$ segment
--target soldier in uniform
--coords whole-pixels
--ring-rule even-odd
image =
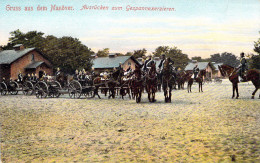
[[[197,64],[196,65],[193,69],[194,77],[194,79],[196,79],[199,72],[200,71]]]
[[[19,82],[23,82],[23,76],[21,72],[22,71],[19,71],[18,78],[17,82],[18,81]]]
[[[60,75],[61,73],[60,68],[58,67],[56,72],[55,75],[56,77]]]
[[[95,68],[93,67],[92,66],[91,74],[94,78],[95,76],[95,71],[94,73]]]
[[[245,82],[246,80],[244,74],[245,70],[246,72],[247,66],[247,62],[245,58],[243,51],[240,55],[241,59],[240,60],[240,64],[238,68],[239,68],[239,81],[241,82]]]
[[[143,71],[147,71],[147,66],[149,63],[150,61],[151,63],[152,57],[153,56],[149,55],[148,58],[144,63]]]
[[[79,72],[76,68],[75,72],[74,77],[73,75],[74,80],[78,80],[79,76]]]
[[[163,53],[161,57],[162,57],[160,64],[158,65],[160,66],[158,66],[161,71],[161,69],[166,59],[166,55],[164,54]]]

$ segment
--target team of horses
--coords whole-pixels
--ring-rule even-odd
[[[110,77],[106,78],[99,76],[90,76],[84,81],[79,82],[82,84],[87,83],[87,85],[92,86],[94,90],[92,97],[96,97],[101,98],[99,94],[100,92],[105,94],[106,97],[108,93],[108,98],[115,98],[116,94],[120,94],[123,100],[124,96],[128,95],[130,99],[132,98],[136,100],[137,103],[141,103],[142,95],[145,91],[147,93],[149,102],[156,102],[156,98],[155,96],[157,91],[161,91],[161,87],[164,94],[166,103],[170,103],[172,98],[172,91],[174,88],[179,89],[184,89],[184,83],[187,82],[188,84],[188,92],[191,92],[191,87],[194,81],[199,83],[199,90],[202,91],[203,74],[204,75],[203,71],[199,73],[197,78],[195,79],[192,78],[192,73],[188,73],[183,71],[177,72],[174,67],[170,64],[167,58],[161,71],[156,70],[156,63],[152,61],[150,65],[145,71],[142,66],[136,66],[134,70],[126,73],[121,69],[114,70],[110,75]],[[56,79],[63,84],[69,77],[68,77],[62,75]],[[70,78],[69,80],[72,80],[70,76]]]

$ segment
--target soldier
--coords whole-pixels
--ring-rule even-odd
[[[79,76],[79,72],[76,68],[75,72],[74,77],[73,75],[74,80],[78,80]]]
[[[19,71],[18,78],[17,82],[18,81],[19,82],[23,82],[23,76],[21,72],[22,71]]]
[[[193,68],[194,78],[195,79],[196,79],[199,72],[200,71],[198,67],[198,64],[195,64],[197,65]]]
[[[60,68],[58,67],[56,72],[55,75],[56,77],[60,75],[61,73]]]
[[[148,58],[144,63],[143,71],[147,71],[147,65],[151,62],[152,58],[151,54],[150,56],[149,54]]]
[[[95,68],[93,67],[92,66],[91,74],[94,78],[95,74],[95,71],[94,73]]]
[[[159,67],[160,70],[161,68],[162,67],[164,63],[166,58],[165,54],[162,54],[161,58],[162,56],[162,58],[160,63],[158,67]]]
[[[239,68],[239,81],[241,82],[245,82],[246,81],[246,77],[244,75],[245,70],[246,72],[247,66],[247,62],[244,56],[244,55],[243,51],[240,55],[241,59],[240,60],[240,64],[238,68]]]

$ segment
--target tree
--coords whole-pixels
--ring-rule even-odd
[[[169,51],[166,55],[166,57],[170,57],[174,62],[174,66],[177,67],[181,67],[179,68],[184,69],[187,65],[190,60],[191,59],[189,59],[187,54],[183,54],[182,51],[183,50],[178,49],[175,45],[174,47],[169,49]]]
[[[169,46],[160,46],[156,48],[155,51],[154,53],[153,51],[153,56],[155,57],[159,57],[163,54],[167,54],[169,52],[170,48]]]
[[[19,29],[9,33],[12,35],[9,39],[9,43],[3,49],[13,49],[14,44],[23,44],[26,48],[34,47],[41,51],[53,64],[54,68],[60,67],[63,71],[69,73],[73,73],[77,69],[85,68],[87,70],[91,68],[92,64],[91,59],[91,55],[95,53],[89,48],[81,43],[77,38],[67,37],[58,38],[51,35],[44,37],[44,33],[35,31],[31,31],[26,33],[22,33]]]
[[[260,37],[257,42],[256,40],[254,43],[254,51],[259,54],[257,55],[260,55]],[[260,35],[260,32],[259,33]]]
[[[132,56],[133,54],[133,52],[128,52],[124,55],[127,56]]]
[[[259,54],[255,55],[254,54],[250,54],[246,56],[250,59],[248,59],[249,69],[259,69],[260,71],[260,55]]]
[[[100,57],[108,57],[109,53],[109,48],[104,48],[103,50],[99,50],[97,53],[97,56]]]
[[[210,60],[212,62],[221,63],[235,67],[237,67],[239,64],[240,63],[236,56],[234,54],[226,52],[224,52],[220,54],[219,53],[211,55]]]
[[[147,52],[148,51],[144,48],[139,50],[134,50],[133,57],[138,58],[145,56],[145,55]]]

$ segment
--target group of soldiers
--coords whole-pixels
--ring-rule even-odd
[[[247,62],[245,58],[245,54],[242,52],[240,55],[240,63],[239,67],[237,67],[239,77],[239,81],[242,82],[246,81],[244,73],[248,69],[247,64]],[[83,81],[97,75],[94,71],[93,67],[91,71],[87,71],[84,69],[80,70],[76,70],[74,76],[72,77],[76,80]],[[20,70],[19,72],[17,82],[22,82],[26,79],[27,80],[34,81],[43,80],[47,75],[45,71],[43,73],[41,77],[42,78],[38,78],[36,73],[27,74],[24,78]],[[159,77],[162,75],[161,70],[162,70],[166,60],[167,59],[171,67],[173,68],[175,62],[170,59],[170,58],[166,58],[165,54],[162,54],[160,63],[159,64]],[[147,58],[143,63],[142,68],[143,72],[147,72],[151,66],[152,63],[154,63],[154,60],[153,60],[151,55],[147,57]],[[121,70],[120,72],[128,73],[133,71],[129,65],[128,69],[124,71],[122,65],[122,63],[120,63],[118,68],[114,68],[113,71]],[[197,64],[193,69],[194,79],[196,79],[200,71]],[[103,71],[105,72],[100,73],[100,75],[103,79],[108,78],[110,74],[108,71]],[[57,68],[57,70],[55,74],[56,77],[61,74],[61,72],[60,68]],[[5,80],[4,77],[3,80]]]

